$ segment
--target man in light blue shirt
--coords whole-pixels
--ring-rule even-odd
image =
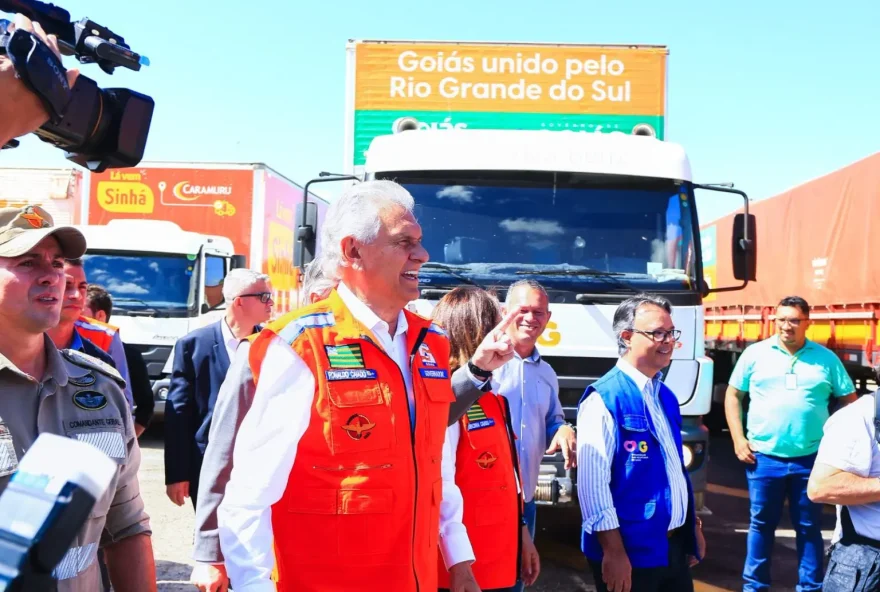
[[[740,357],[730,378],[725,401],[726,416],[737,456],[746,466],[751,507],[751,522],[747,540],[747,556],[743,574],[745,592],[770,590],[771,559],[775,530],[780,520],[785,498],[788,497],[791,520],[795,528],[800,566],[797,592],[818,592],[822,586],[824,545],[821,533],[821,505],[812,502],[807,495],[807,485],[829,413],[829,402],[836,397],[845,406],[856,399],[855,389],[839,358],[826,348],[805,338],[809,323],[809,306],[803,298],[793,296],[782,299],[776,309],[777,335],[748,347]],[[747,435],[743,430],[742,399],[747,392],[751,398],[746,419]]]
[[[535,345],[550,319],[549,299],[544,288],[535,280],[521,280],[510,286],[505,302],[505,312],[521,306],[521,313],[506,330],[515,350],[514,358],[492,374],[492,391],[505,397],[509,403],[512,427],[517,437],[517,445],[524,491],[524,517],[533,538],[535,531],[536,508],[534,498],[541,462],[545,453],[552,454],[561,449],[566,469],[576,465],[576,440],[573,428],[566,423],[559,397],[559,389],[557,375],[547,362],[542,359]]]

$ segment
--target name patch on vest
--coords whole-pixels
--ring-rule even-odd
[[[432,369],[420,368],[420,373],[423,378],[438,379],[444,379],[448,378],[448,374],[447,370],[443,369]]]
[[[325,373],[328,381],[362,380],[375,379],[377,378],[377,372],[372,369],[347,369],[345,370],[326,370]]]
[[[491,427],[495,425],[494,419],[489,418],[481,420],[474,422],[469,422],[467,427],[467,431],[471,431]]]

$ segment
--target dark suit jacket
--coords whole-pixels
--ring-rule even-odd
[[[197,489],[201,461],[208,443],[208,437],[216,398],[228,370],[230,362],[221,332],[222,320],[194,331],[178,340],[175,346],[171,383],[165,407],[165,463],[166,483],[191,482],[191,497]]]

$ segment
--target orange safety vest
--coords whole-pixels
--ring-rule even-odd
[[[84,338],[88,340],[105,352],[109,353],[110,346],[114,337],[119,330],[117,327],[102,322],[82,315],[75,323],[75,330]]]
[[[472,567],[477,584],[484,590],[513,587],[518,577],[521,561],[522,499],[515,445],[515,436],[509,421],[508,401],[502,396],[486,392],[460,420],[460,434],[456,455],[455,479],[463,498],[463,521],[476,559]],[[450,588],[449,576],[442,558],[439,554],[439,588]]]
[[[310,423],[299,442],[285,493],[272,508],[276,588],[285,592],[344,592],[357,591],[434,592],[437,588],[437,563],[440,503],[442,496],[441,460],[450,403],[454,400],[448,367],[449,345],[444,331],[429,321],[404,310],[409,328],[406,333],[415,402],[415,429],[411,429],[408,396],[400,369],[367,328],[357,321],[334,289],[327,299],[292,312],[267,326],[253,342],[249,360],[256,381],[268,345],[276,335],[287,342],[306,363],[316,379]]]

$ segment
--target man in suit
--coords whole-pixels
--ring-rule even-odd
[[[226,304],[226,314],[220,321],[194,331],[180,339],[175,345],[171,385],[165,407],[165,458],[166,492],[171,501],[182,506],[188,496],[196,506],[199,476],[203,456],[206,449],[213,411],[217,396],[239,342],[260,329],[259,324],[271,318],[273,302],[269,276],[246,269],[234,269],[229,272],[223,281],[223,294]]]

